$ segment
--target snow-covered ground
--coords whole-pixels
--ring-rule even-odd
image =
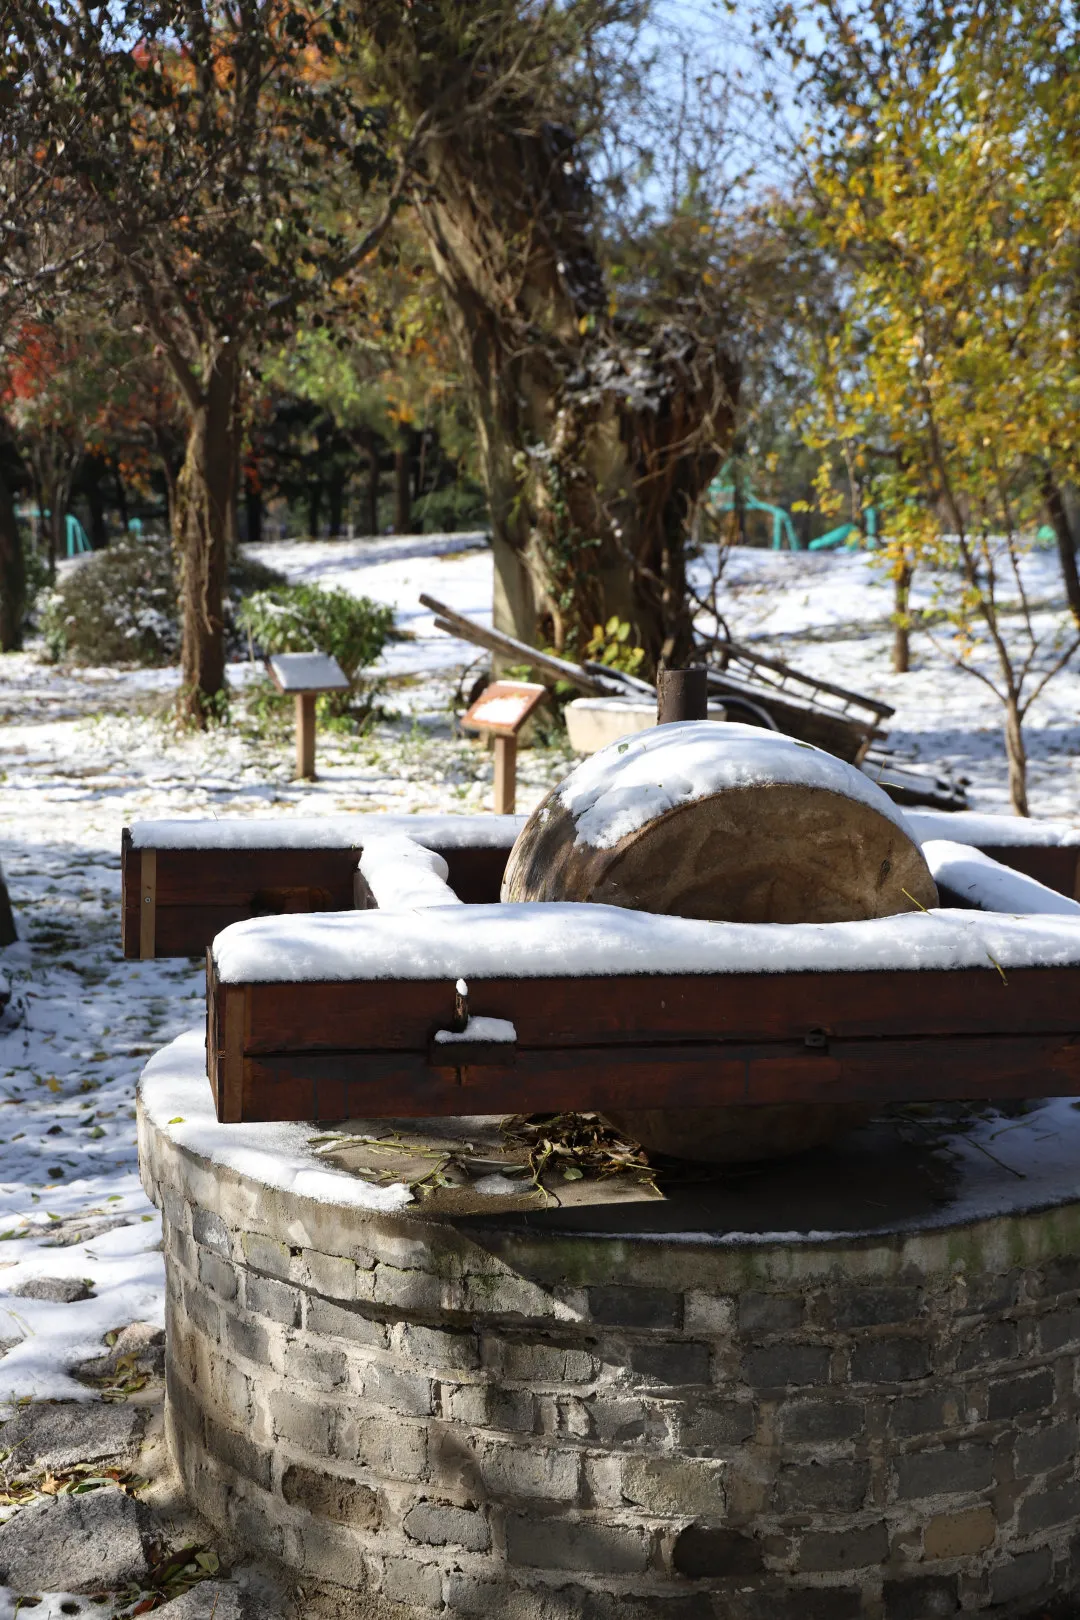
[[[119,954],[119,851],[122,826],[149,817],[484,809],[490,804],[491,758],[476,741],[456,734],[451,712],[461,671],[477,650],[439,635],[415,599],[421,589],[481,619],[490,612],[491,558],[474,536],[266,545],[257,554],[295,579],[337,585],[393,603],[409,639],[391,644],[383,663],[385,715],[366,737],[320,732],[317,783],[294,783],[290,738],[259,739],[237,725],[196,738],[171,729],[164,715],[177,673],[98,670],[61,673],[24,654],[0,658],[0,846],[23,939],[0,957],[14,990],[12,1005],[0,1021],[0,1344],[0,1400],[89,1394],[69,1370],[100,1351],[103,1334],[135,1320],[160,1320],[163,1298],[158,1221],[138,1185],[133,1111],[135,1079],[148,1054],[202,1018],[203,968],[187,962],[124,963]],[[890,674],[890,591],[863,556],[811,556],[736,552],[726,574],[726,615],[734,634],[817,675],[878,695],[898,708],[889,741],[910,757],[967,775],[973,808],[1003,812],[1008,802],[999,706],[991,693],[919,639],[910,676]],[[1033,813],[1080,820],[1080,670],[1056,678],[1029,721]],[[558,748],[528,750],[521,755],[519,808],[527,810],[567,771],[568,754]],[[18,1292],[32,1278],[88,1279],[92,1297],[70,1304],[25,1297]],[[1059,594],[1051,560],[1036,560],[1042,602]],[[253,671],[239,664],[229,674],[239,688]]]

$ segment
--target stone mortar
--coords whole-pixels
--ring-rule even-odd
[[[952,1140],[959,1168],[904,1144],[893,1187],[880,1139],[866,1139],[870,1181],[836,1148],[818,1166],[835,1204],[898,1200],[905,1210],[877,1227],[820,1232],[821,1208],[808,1194],[802,1223],[778,1204],[772,1182],[722,1188],[712,1201],[690,1187],[667,1205],[446,1223],[334,1202],[318,1160],[318,1197],[291,1190],[214,1155],[215,1130],[297,1152],[302,1127],[216,1127],[207,1102],[196,1132],[198,1057],[186,1056],[192,1085],[176,1087],[182,1063],[140,1091],[143,1182],[163,1212],[168,1298],[167,1365],[170,1441],[194,1502],[244,1543],[306,1573],[408,1605],[416,1615],[508,1616],[510,1620],[920,1620],[962,1612],[1033,1613],[1043,1598],[1080,1589],[1077,1360],[1080,1353],[1080,1206],[1070,1168],[1080,1148],[1080,1115],[1060,1102],[1015,1127],[1027,1146],[1055,1133],[1047,1175],[1005,1171],[962,1134]],[[186,1130],[164,1122],[180,1096]],[[788,1225],[771,1234],[761,1211]]]

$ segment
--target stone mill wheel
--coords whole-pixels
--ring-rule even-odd
[[[584,901],[701,919],[759,923],[859,921],[937,905],[938,896],[931,874],[897,807],[863,773],[830,755],[780,735],[737,724],[690,722],[656,727],[611,745],[580,764],[529,818],[510,855],[502,885],[503,901]],[[631,1111],[609,1116],[614,1124],[654,1151],[713,1162],[734,1162],[794,1153],[826,1140],[866,1116],[858,1106],[808,1103],[736,1108]]]

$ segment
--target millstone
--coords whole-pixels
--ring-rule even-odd
[[[863,773],[826,753],[757,728],[712,721],[660,726],[611,745],[585,761],[533,812],[511,852],[501,889],[504,901],[564,900],[600,903],[671,915],[749,923],[826,923],[882,917],[938,904],[936,888],[922,853],[893,803]],[[612,1121],[654,1151],[715,1162],[734,1162],[796,1152],[824,1141],[866,1116],[862,1109],[813,1103],[734,1109],[653,1110],[611,1115]]]

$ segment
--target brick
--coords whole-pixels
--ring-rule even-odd
[[[285,1347],[283,1368],[285,1377],[299,1385],[306,1385],[314,1389],[327,1392],[344,1386],[348,1378],[348,1362],[343,1352],[336,1349],[302,1344],[291,1340]]]
[[[262,1365],[267,1363],[269,1356],[269,1339],[266,1329],[260,1324],[249,1322],[231,1313],[225,1318],[226,1341],[230,1349],[239,1356]]]
[[[1077,1292],[1080,1288],[1080,1257],[1065,1256],[1049,1262],[1043,1268],[1043,1287],[1045,1295],[1051,1295]]]
[[[958,1584],[957,1577],[930,1576],[885,1581],[883,1589],[884,1620],[936,1620],[940,1616],[951,1616],[959,1611]]]
[[[1024,1274],[1016,1269],[1004,1274],[977,1274],[967,1279],[967,1308],[970,1312],[997,1316],[1014,1307],[1020,1298],[1024,1281]]]
[[[632,1346],[630,1351],[629,1362],[632,1371],[649,1382],[670,1386],[703,1385],[709,1382],[710,1361],[708,1348],[703,1344],[670,1342]]]
[[[586,1520],[534,1519],[510,1514],[506,1523],[507,1560],[510,1564],[529,1567],[578,1571],[600,1574],[640,1574],[648,1567],[649,1545],[646,1533],[641,1529]]]
[[[855,1347],[851,1357],[851,1378],[853,1382],[878,1383],[891,1383],[915,1380],[927,1376],[930,1370],[930,1347],[924,1340],[906,1337],[892,1337],[867,1341]]]
[[[250,1422],[252,1398],[252,1383],[243,1372],[224,1357],[216,1354],[211,1357],[211,1391],[214,1402],[228,1419],[232,1419],[235,1426],[245,1431]]]
[[[228,1493],[226,1511],[228,1522],[241,1545],[248,1549],[255,1549],[279,1559],[284,1551],[284,1540],[282,1530],[273,1520],[262,1501],[241,1496],[233,1491]],[[202,1511],[205,1504],[201,1491],[196,1498]]]
[[[296,1327],[300,1320],[300,1295],[296,1289],[275,1279],[257,1276],[249,1272],[244,1275],[244,1304],[252,1314],[277,1322],[287,1327]]]
[[[785,1441],[793,1443],[838,1442],[853,1438],[864,1430],[865,1423],[865,1406],[860,1402],[844,1400],[811,1399],[786,1403],[779,1408],[778,1417],[780,1431]]]
[[[861,1620],[865,1613],[862,1587],[842,1587],[831,1584],[826,1587],[766,1587],[747,1595],[740,1606],[740,1617],[745,1614],[746,1620]]]
[[[726,1509],[722,1478],[723,1465],[707,1459],[636,1457],[626,1459],[622,1471],[622,1492],[624,1499],[654,1515],[687,1517],[694,1516],[721,1517]]]
[[[395,1346],[401,1357],[435,1373],[451,1370],[471,1370],[479,1367],[479,1349],[476,1335],[450,1332],[422,1327],[414,1324],[398,1324]]]
[[[534,1343],[499,1339],[484,1341],[484,1360],[498,1369],[506,1380],[541,1386],[592,1383],[597,1376],[598,1364],[593,1356],[583,1351],[546,1343]]]
[[[963,1398],[958,1391],[946,1388],[927,1391],[917,1396],[900,1398],[890,1401],[888,1405],[888,1425],[891,1435],[902,1438],[911,1438],[936,1433],[957,1425],[963,1410]]]
[[[494,1493],[502,1500],[524,1497],[539,1497],[551,1501],[573,1502],[579,1495],[580,1455],[574,1451],[539,1445],[517,1446],[509,1443],[491,1442],[481,1446],[478,1455],[480,1477],[486,1490]]]
[[[443,1386],[444,1413],[454,1421],[482,1428],[487,1428],[531,1435],[538,1429],[537,1402],[528,1391],[503,1389],[497,1386],[481,1384],[472,1384],[449,1388]]]
[[[752,1535],[739,1530],[691,1524],[678,1535],[673,1548],[672,1561],[676,1573],[692,1579],[741,1576],[745,1577],[761,1573],[764,1568],[762,1548]]]
[[[201,1404],[186,1380],[179,1376],[171,1362],[166,1362],[166,1384],[168,1404],[174,1418],[179,1420],[201,1442],[204,1434],[204,1412]]]
[[[358,1416],[352,1409],[335,1413],[330,1444],[332,1454],[344,1460],[357,1463],[387,1477],[415,1480],[425,1477],[427,1465],[427,1429],[423,1423],[411,1423],[399,1418],[375,1418]]]
[[[220,1343],[223,1315],[221,1305],[217,1298],[195,1283],[185,1280],[183,1291],[183,1306],[191,1326],[213,1343]]]
[[[1002,1604],[1033,1597],[1049,1588],[1053,1572],[1051,1551],[1047,1548],[1019,1554],[990,1572],[990,1591],[993,1604]]]
[[[430,1273],[418,1270],[404,1270],[381,1264],[375,1268],[373,1295],[374,1302],[403,1310],[422,1312],[437,1312],[444,1307],[444,1285],[442,1279]]]
[[[681,1294],[657,1288],[612,1285],[589,1287],[586,1291],[589,1315],[598,1324],[640,1329],[680,1329],[683,1321],[683,1303]]]
[[[1011,1322],[992,1322],[975,1332],[964,1336],[959,1348],[956,1361],[957,1370],[962,1371],[1001,1361],[1014,1360],[1018,1353],[1018,1340],[1016,1323]]]
[[[354,1262],[341,1256],[327,1255],[319,1251],[307,1249],[302,1251],[303,1274],[309,1287],[315,1291],[332,1298],[350,1300],[357,1296],[357,1268]]]
[[[351,1527],[337,1524],[324,1518],[310,1517],[302,1523],[300,1531],[302,1569],[323,1580],[331,1571],[334,1582],[340,1586],[366,1591],[370,1584],[370,1572],[364,1556],[364,1547]]]
[[[433,1411],[433,1388],[431,1380],[421,1375],[398,1371],[386,1364],[373,1362],[362,1366],[357,1379],[357,1386],[361,1396],[372,1403],[413,1416],[430,1416]]]
[[[733,1331],[736,1315],[736,1300],[726,1296],[719,1296],[701,1291],[689,1291],[684,1295],[683,1316],[683,1328],[689,1333],[711,1336],[726,1335]]]
[[[489,1549],[491,1540],[488,1525],[482,1512],[446,1503],[422,1501],[409,1510],[403,1521],[404,1530],[412,1539],[423,1544],[439,1546],[453,1545],[474,1552],[482,1552]]]
[[[325,1405],[312,1403],[287,1387],[271,1391],[269,1403],[272,1423],[278,1438],[287,1441],[316,1456],[327,1456],[330,1452],[331,1414]]]
[[[781,1511],[796,1512],[825,1510],[856,1511],[862,1507],[870,1484],[870,1463],[863,1461],[840,1460],[827,1462],[812,1462],[806,1465],[781,1468],[777,1498],[777,1504]]]
[[[196,1243],[201,1246],[215,1250],[224,1257],[228,1257],[230,1250],[229,1236],[227,1228],[219,1216],[207,1210],[195,1208],[192,1215],[192,1233]]]
[[[1041,1474],[1071,1461],[1080,1449],[1080,1440],[1076,1423],[1070,1421],[1026,1432],[1016,1437],[1016,1461],[1018,1473],[1022,1475]]]
[[[387,1343],[387,1330],[385,1325],[366,1316],[357,1309],[349,1309],[320,1297],[308,1296],[305,1301],[304,1323],[308,1333],[335,1337],[370,1348],[385,1348]]]
[[[961,1513],[937,1515],[927,1522],[923,1530],[923,1548],[926,1559],[950,1559],[970,1556],[992,1545],[995,1539],[997,1526],[993,1511],[988,1505]]]
[[[271,1453],[253,1442],[246,1436],[238,1433],[206,1415],[205,1426],[207,1448],[219,1463],[269,1491],[271,1482]]]
[[[888,1534],[884,1520],[867,1525],[834,1532],[808,1532],[801,1537],[798,1556],[798,1567],[801,1572],[830,1572],[881,1565],[888,1553]]]
[[[833,1319],[837,1327],[847,1330],[914,1321],[920,1314],[922,1307],[922,1297],[919,1289],[912,1287],[865,1287],[845,1291],[833,1303]]]
[[[291,1463],[284,1469],[281,1488],[284,1501],[309,1513],[363,1530],[377,1530],[381,1522],[381,1508],[377,1492],[368,1486],[343,1477]]]
[[[1039,1346],[1045,1352],[1056,1352],[1067,1346],[1074,1346],[1080,1339],[1080,1309],[1050,1313],[1039,1320]]]
[[[246,1261],[254,1269],[281,1280],[290,1280],[292,1273],[292,1251],[287,1245],[261,1234],[244,1232],[239,1242]]]
[[[232,1264],[222,1259],[211,1250],[198,1249],[198,1273],[200,1282],[224,1300],[229,1301],[235,1299],[238,1291],[238,1279],[236,1271]]]
[[[913,1453],[895,1460],[899,1498],[905,1499],[959,1492],[970,1492],[988,1488],[994,1484],[993,1456],[989,1446],[971,1445]]]
[[[828,1382],[831,1356],[828,1347],[808,1344],[788,1344],[750,1350],[744,1357],[747,1382],[758,1388],[773,1388],[822,1384]]]
[[[385,1596],[397,1602],[434,1609],[442,1609],[442,1579],[440,1567],[434,1563],[419,1563],[410,1558],[393,1556],[385,1558],[383,1569],[383,1591]]]
[[[1034,1372],[994,1381],[989,1385],[987,1415],[989,1421],[1012,1418],[1024,1413],[1047,1410],[1051,1407],[1054,1395],[1054,1376],[1051,1368],[1044,1368]]]
[[[1026,1497],[1020,1504],[1018,1517],[1019,1533],[1025,1535],[1069,1522],[1080,1516],[1080,1483],[1072,1482],[1055,1489]]]
[[[755,1429],[755,1407],[750,1401],[724,1400],[696,1405],[683,1413],[680,1446],[688,1451],[709,1453],[749,1440]]]
[[[799,1328],[802,1324],[806,1305],[802,1296],[748,1291],[740,1296],[738,1307],[738,1328],[741,1333],[759,1335],[789,1331]]]

